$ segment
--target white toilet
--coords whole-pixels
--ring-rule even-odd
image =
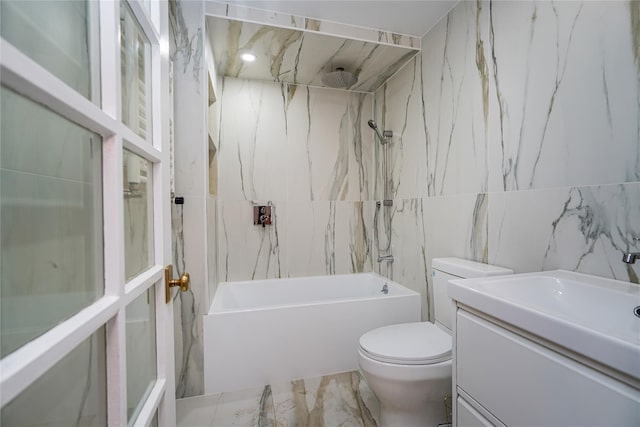
[[[488,276],[512,274],[512,270],[457,258],[438,258],[432,260],[435,324],[428,322],[398,324],[374,329],[361,336],[359,352],[359,367],[368,385],[380,401],[381,409],[381,427],[404,426],[435,426],[446,421],[444,398],[452,395],[451,370],[452,362],[451,358],[452,342],[451,336],[452,318],[452,302],[447,296],[447,284],[450,279],[483,277]]]

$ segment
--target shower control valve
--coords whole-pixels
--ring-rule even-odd
[[[254,225],[261,225],[263,228],[267,225],[272,225],[272,206],[264,205],[258,206],[253,206],[254,214]]]

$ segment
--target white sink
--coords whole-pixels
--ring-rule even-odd
[[[452,299],[490,315],[633,377],[640,380],[640,318],[634,315],[634,308],[640,305],[640,285],[561,270],[484,278],[451,280],[448,289],[448,294]]]

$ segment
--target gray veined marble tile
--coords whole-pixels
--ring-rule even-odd
[[[389,265],[385,263],[377,264],[380,273],[415,291],[420,293],[422,302],[422,316],[424,320],[429,320],[429,300],[427,287],[428,273],[427,244],[428,234],[428,226],[425,222],[424,199],[416,198],[412,199],[396,199],[392,207],[382,206],[377,209],[374,215],[378,215],[377,226],[374,232],[378,234],[376,242],[376,248],[375,257],[388,254],[385,250],[388,235],[386,230],[389,222],[385,219],[385,215],[391,215],[391,253],[394,258],[393,264]]]
[[[489,8],[489,37],[491,86],[490,118],[493,141],[489,148],[490,186],[491,190],[511,190],[606,184],[635,181],[640,177],[640,149],[638,142],[640,115],[640,85],[634,51],[637,38],[634,34],[632,13],[635,7],[626,2],[492,2]]]
[[[176,195],[201,197],[205,194],[206,168],[192,166],[201,165],[206,152],[206,146],[202,144],[195,144],[191,141],[202,140],[205,129],[206,116],[204,110],[206,91],[201,90],[201,83],[205,81],[202,35],[204,22],[202,3],[180,0],[170,1],[170,13],[173,32],[171,52],[174,69],[173,77],[175,140],[174,172],[176,177],[175,184]]]
[[[379,402],[359,373],[354,371],[329,375],[323,377],[299,380],[280,384],[274,384],[252,389],[177,400],[177,425],[181,427],[230,426],[263,427],[278,426],[286,427],[303,426],[315,427],[320,426],[353,426],[374,427],[379,424]]]
[[[298,380],[285,384],[272,385],[277,426],[378,426],[379,409],[378,402],[357,372],[348,372],[312,379]]]
[[[293,200],[349,200],[355,197],[351,195],[349,178],[352,125],[350,111],[349,93],[342,91],[321,89],[302,86],[297,86],[294,96],[287,103],[287,167],[288,199]]]
[[[511,267],[518,272],[550,270],[559,268],[623,280],[638,282],[639,266],[625,264],[621,261],[623,252],[637,250],[638,243],[632,240],[640,235],[640,183],[628,184],[504,193],[491,193],[489,204],[489,262]]]
[[[372,271],[372,267],[374,252],[372,245],[372,229],[373,231],[372,217],[374,202],[355,202],[352,207],[349,225],[349,250],[351,261],[351,265],[350,272],[355,273]]]
[[[486,192],[477,194],[473,212],[471,234],[469,241],[470,252],[478,262],[488,263],[488,242],[487,238],[488,234],[488,204],[489,196]]]
[[[481,262],[485,260],[485,254],[489,245],[487,241],[487,229],[488,213],[487,209],[491,207],[489,195],[482,193],[423,198],[424,223],[426,224],[428,260],[437,257],[453,256]]]
[[[220,136],[220,148],[218,152],[219,166],[219,198],[226,201],[235,200],[285,200],[287,196],[287,140],[288,126],[286,114],[286,87],[280,84],[225,78],[223,84]]]
[[[362,91],[373,91],[398,70],[405,63],[418,53],[417,49],[396,44],[382,43],[376,40],[368,41],[364,38],[337,37],[314,31],[304,31],[295,28],[269,25],[219,17],[207,17],[210,38],[217,63],[215,68],[225,76],[322,87],[322,76],[340,67],[352,72],[359,80],[348,89]],[[250,51],[258,57],[255,62],[247,63],[239,60],[239,53]],[[318,28],[324,33],[328,24],[306,20],[306,30]],[[390,37],[394,40],[401,41],[403,37]]]
[[[359,200],[370,193],[369,184],[372,171],[372,143],[362,141],[363,135],[371,137],[371,131],[365,123],[371,117],[371,94],[352,94],[342,91],[225,78],[221,114],[221,146],[218,154],[220,167],[220,199],[225,200],[270,199],[309,200]]]
[[[290,29],[303,29],[328,35],[357,39],[419,49],[421,40],[417,37],[345,24],[302,17],[285,13],[256,9],[240,5],[223,3],[215,1],[207,1],[205,7],[208,15],[219,17],[226,17],[237,20],[262,23]]]
[[[206,200],[208,173],[206,166],[207,146],[193,141],[206,141],[206,100],[204,56],[204,2],[173,0],[169,2],[169,17],[171,26],[170,53],[173,64],[173,83],[175,147],[174,164],[176,194],[185,197],[185,205],[172,205],[172,224],[173,264],[177,274],[189,272],[191,279],[191,289],[187,292],[175,294],[174,315],[176,378],[176,391],[178,398],[202,394],[204,386],[203,374],[202,317],[208,309],[207,293],[206,226]]]
[[[287,246],[288,250],[287,272],[290,277],[339,274],[371,271],[371,202],[338,202],[316,201],[314,202],[288,202]]]
[[[206,284],[204,278],[204,266],[206,262],[204,255],[200,249],[204,247],[205,236],[198,228],[200,212],[204,210],[205,202],[202,198],[187,196],[183,205],[172,205],[172,235],[174,275],[178,276],[184,272],[189,272],[191,279],[191,285],[188,291],[174,293],[174,332],[176,336],[176,396],[185,397],[202,394],[204,385],[202,374],[203,370],[202,322],[198,318],[208,310],[206,295]]]
[[[487,3],[482,2],[464,2],[455,8],[423,38],[422,64],[424,127],[422,138],[427,140],[426,165],[427,175],[426,180],[427,194],[433,196],[487,191],[487,163],[486,148],[490,137],[488,130],[488,86],[486,41],[488,37],[486,30]]]
[[[207,219],[207,248],[208,252],[207,254],[208,282],[207,293],[208,295],[206,309],[208,310],[217,289],[218,283],[218,279],[217,274],[218,270],[218,241],[217,216],[218,212],[217,205],[217,201],[214,197],[208,196],[206,201]]]
[[[554,190],[522,191],[490,194],[488,221],[489,221],[489,263],[509,267],[518,273],[534,271],[539,271],[543,269],[544,257],[551,239],[552,224],[560,215],[567,196],[567,189]]]
[[[423,219],[425,226],[425,245],[427,265],[427,279],[429,283],[428,296],[431,316],[433,312],[432,300],[431,259],[441,257],[457,257],[486,263],[488,250],[491,246],[488,237],[488,222],[489,195],[482,193],[436,197],[429,197],[422,200],[423,206]]]
[[[275,201],[271,202],[261,201],[254,204],[271,204],[273,208],[272,225],[264,227],[253,225],[253,202],[218,201],[219,262],[219,281],[230,281],[279,278],[287,276],[287,245],[286,240],[288,224],[287,219],[287,203]]]
[[[370,193],[369,185],[372,168],[371,158],[372,146],[368,140],[363,141],[363,135],[371,135],[366,123],[371,116],[371,95],[362,93],[348,93],[344,91],[298,86],[291,86],[295,91],[295,96],[290,96],[287,105],[287,147],[288,199],[293,200],[366,200],[366,196]]]
[[[275,414],[271,386],[268,385],[262,388],[226,393],[221,393],[219,398],[215,404],[215,411],[211,421],[211,426],[221,426],[230,427],[234,426],[243,427],[276,427]]]
[[[376,121],[380,127],[393,132],[393,136],[389,144],[382,146],[378,137],[375,138],[378,178],[380,191],[379,198],[383,199],[384,187],[383,166],[384,150],[387,150],[388,162],[388,173],[390,180],[390,197],[407,198],[426,196],[426,185],[427,170],[425,166],[427,145],[423,142],[425,128],[422,95],[422,63],[418,55],[376,92],[376,96],[383,105],[384,116],[376,115]]]
[[[633,42],[633,52],[636,65],[638,69],[638,73],[640,74],[640,3],[636,2],[629,2],[630,13],[631,31],[631,35]]]
[[[349,153],[350,157],[349,164],[349,176],[350,196],[352,200],[371,200],[373,196],[373,183],[376,170],[375,164],[373,158],[375,143],[373,133],[367,124],[368,120],[373,118],[373,95],[361,93],[350,93],[349,104],[350,123],[352,130],[350,138],[351,148]]]
[[[205,395],[182,399],[177,399],[176,404],[176,424],[181,427],[204,427],[213,426],[213,422],[222,393],[219,394]]]
[[[551,240],[545,253],[544,269],[548,269],[545,264],[560,264],[572,270],[599,275],[610,275],[615,278],[639,283],[638,278],[639,266],[621,263],[622,253],[640,250],[640,245],[636,240],[640,234],[640,183],[630,183],[625,185],[573,188],[569,192],[561,213],[552,223]]]
[[[172,40],[175,44],[172,48],[172,61],[178,65],[178,68],[184,75],[191,65],[192,71],[192,76],[195,82],[199,82],[202,68],[203,50],[203,31],[202,27],[195,27],[191,26],[191,19],[193,19],[193,8],[184,8],[184,0],[173,0],[169,2],[169,18],[173,35]],[[191,14],[185,18],[185,13]]]
[[[205,3],[205,7],[207,15],[219,17],[228,17],[237,20],[255,22],[261,22],[288,28],[306,28],[308,20],[306,18],[279,12],[256,9],[235,4],[217,2],[209,0]]]

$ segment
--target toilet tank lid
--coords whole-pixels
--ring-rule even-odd
[[[492,276],[514,274],[513,270],[493,265],[452,257],[448,257],[444,258],[436,258],[432,259],[432,268],[439,271],[463,278],[471,278]]]

